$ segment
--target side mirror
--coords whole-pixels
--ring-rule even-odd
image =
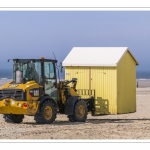
[[[63,69],[62,63],[61,61],[60,64],[60,71],[62,74],[62,67]]]

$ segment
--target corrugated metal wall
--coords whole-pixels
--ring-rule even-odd
[[[134,60],[131,55],[130,55],[128,51],[124,56],[119,63],[117,67],[117,109],[118,107],[117,112],[120,113],[124,113],[135,112],[136,110],[136,64]]]
[[[73,78],[78,78],[77,87],[77,89],[88,89],[95,90],[95,96],[96,102],[95,100],[96,109],[96,113],[99,114],[117,114],[117,88],[116,84],[117,80],[116,75],[116,68],[114,67],[76,67],[73,66],[69,67],[65,67],[65,80],[70,80]],[[83,96],[84,98],[88,96]]]

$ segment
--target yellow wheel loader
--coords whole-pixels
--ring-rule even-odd
[[[0,87],[0,114],[3,114],[3,117],[7,123],[8,122],[19,123],[23,121],[24,115],[34,116],[34,120],[39,124],[49,124],[55,121],[57,113],[64,114],[68,116],[69,121],[73,122],[77,121],[78,122],[86,122],[88,111],[94,113],[94,99],[93,97],[86,99],[82,99],[78,93],[76,89],[77,80],[78,79],[74,78],[70,81],[57,81],[57,76],[56,69],[58,69],[56,66],[57,60],[47,59],[42,58],[40,59],[13,59],[13,78],[12,82],[6,84]],[[68,85],[72,82],[72,86]]]

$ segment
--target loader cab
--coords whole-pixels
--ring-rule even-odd
[[[43,86],[44,92],[46,94],[51,95],[55,93],[56,95],[57,89],[57,84],[56,67],[56,60],[47,59],[41,58],[43,59],[13,59],[13,84],[26,84],[27,82],[34,81],[40,85]]]

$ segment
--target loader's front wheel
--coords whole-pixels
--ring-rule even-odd
[[[24,115],[12,114],[4,114],[3,117],[5,120],[5,122],[10,123],[21,123],[23,121]]]
[[[69,121],[72,122],[76,122],[76,120],[74,116],[75,115],[68,115]]]
[[[54,122],[56,118],[56,109],[52,101],[48,101],[48,100],[44,102],[41,104],[41,105],[39,109],[39,113],[34,116],[34,121],[35,119],[36,123],[41,124],[49,124]]]
[[[68,115],[69,121],[72,122],[85,122],[87,118],[87,103],[86,105],[85,101],[81,100],[78,100],[75,105],[73,115]]]

